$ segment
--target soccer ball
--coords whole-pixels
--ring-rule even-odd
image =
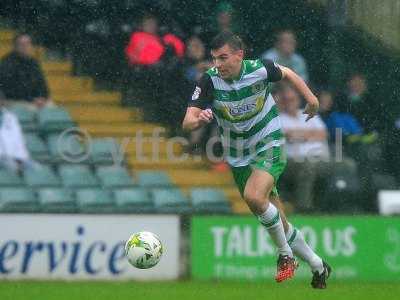
[[[144,232],[139,232],[132,235],[130,237],[126,242],[125,247],[125,253],[130,264],[137,268],[142,269],[146,269],[154,267],[160,260],[163,252],[163,248],[162,244],[160,240],[154,233],[148,232],[142,231]]]

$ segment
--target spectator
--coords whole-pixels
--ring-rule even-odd
[[[213,66],[212,62],[207,60],[205,56],[205,47],[201,39],[197,36],[193,36],[187,40],[187,46],[186,57],[183,69],[184,69],[184,77],[188,87],[187,94],[190,94],[194,87],[198,82],[203,73]],[[217,123],[214,119],[212,123],[191,132],[190,131],[188,152],[197,155],[203,154],[207,143],[212,138],[218,140],[219,135]],[[229,166],[223,161],[211,161],[212,167],[215,171],[224,172],[229,170]],[[222,157],[222,144],[218,142],[214,146],[212,150],[215,157]]]
[[[205,47],[201,39],[196,36],[192,36],[194,37],[189,38],[187,42],[187,48],[185,62],[184,66],[185,70],[184,76],[187,81],[192,84],[196,83],[200,78],[203,73],[212,67],[212,62],[206,60],[205,53]]]
[[[228,2],[221,2],[217,7],[217,16],[216,14],[217,30],[218,32],[227,31],[235,32],[238,28],[234,28],[236,27],[236,23],[234,21],[234,10],[232,5]]]
[[[0,97],[0,168],[3,167],[7,168],[19,174],[23,169],[33,167],[37,165],[37,163],[31,159],[28,151],[26,147],[24,137],[18,120],[16,116],[5,108],[5,103],[1,94]]]
[[[129,63],[132,66],[140,65],[141,66],[151,66],[161,62],[164,54],[167,50],[166,45],[172,48],[176,56],[183,58],[185,48],[184,43],[176,36],[170,33],[166,34],[161,38],[159,35],[158,23],[156,17],[149,15],[143,17],[141,28],[140,30],[133,33],[129,43],[125,50]]]
[[[327,90],[323,90],[319,93],[320,109],[320,116],[323,121],[327,127],[331,143],[334,143],[336,139],[336,133],[337,129],[340,129],[345,141],[351,143],[360,140],[363,131],[360,125],[356,119],[349,113],[338,112],[334,108],[335,105],[333,96],[331,92]]]
[[[204,41],[210,41],[219,33],[223,31],[229,31],[239,35],[240,36],[245,38],[246,36],[242,31],[243,27],[231,3],[223,1],[219,3],[216,7],[215,12],[210,18],[205,27],[205,32],[201,36]]]
[[[313,206],[314,190],[314,185],[319,175],[327,172],[330,157],[327,139],[327,131],[325,126],[321,119],[317,116],[305,122],[307,115],[304,114],[300,108],[301,99],[298,93],[289,85],[285,85],[280,92],[280,106],[283,110],[280,115],[282,124],[282,128],[286,137],[286,151],[288,161],[286,171],[283,175],[281,183],[283,191],[283,198],[291,199],[295,199],[295,205],[297,209],[304,212],[312,210]]]
[[[200,38],[196,36],[193,36],[187,40],[187,49],[183,69],[186,89],[188,94],[197,83],[200,78],[205,71],[212,66],[212,63],[206,60],[205,55],[205,47],[203,43]],[[190,144],[188,149],[190,153],[197,154],[202,153],[203,145],[206,138],[207,133],[211,127],[214,128],[217,125],[215,124],[203,127],[191,132],[189,139]]]
[[[18,34],[14,39],[14,47],[13,51],[4,57],[0,63],[0,88],[5,95],[6,99],[16,101],[26,101],[34,105],[35,107],[40,108],[49,103],[49,96],[47,84],[43,73],[38,62],[33,56],[33,47],[31,38],[28,34],[22,33],[24,34]]]
[[[180,111],[179,104],[176,99],[181,99],[178,95],[179,87],[172,83],[179,82],[177,69],[184,55],[185,47],[184,43],[176,36],[170,33],[160,36],[157,19],[153,16],[147,15],[142,19],[142,24],[140,29],[132,34],[130,41],[125,51],[130,67],[128,84],[134,92],[133,103],[140,105],[144,108],[146,119],[152,121],[160,121],[164,123],[169,123],[171,118],[175,116],[174,112]],[[129,98],[129,90],[125,97]]]
[[[279,64],[290,68],[294,70],[304,81],[308,82],[309,78],[306,63],[304,59],[300,54],[296,53],[296,45],[297,43],[295,35],[291,30],[283,30],[278,33],[276,42],[274,48],[268,50],[261,55],[265,59],[270,59]]]
[[[193,36],[187,40],[187,46],[186,57],[183,69],[184,69],[184,76],[188,89],[187,94],[190,94],[196,84],[205,71],[212,67],[212,62],[206,60],[205,53],[205,47],[200,38],[196,36]],[[212,123],[191,132],[189,138],[189,145],[188,152],[197,155],[203,154],[206,144],[210,138],[218,138],[219,135],[218,131],[218,127],[215,120]],[[224,172],[228,170],[227,164],[221,161],[211,161],[213,170]],[[214,147],[213,152],[216,157],[220,157],[222,154],[222,146],[219,142]]]
[[[339,106],[340,111],[353,115],[360,124],[366,134],[370,136],[370,142],[374,142],[377,137],[377,132],[380,126],[381,121],[379,117],[380,115],[380,103],[369,93],[366,80],[363,74],[359,73],[355,73],[349,77],[347,84],[347,90],[345,94],[340,97]]]

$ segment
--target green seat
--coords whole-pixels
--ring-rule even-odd
[[[157,188],[150,191],[154,202],[155,208],[158,212],[167,213],[187,213],[191,212],[191,208],[189,200],[186,198],[178,188]]]
[[[52,134],[47,137],[47,143],[51,158],[54,163],[68,162],[79,163],[86,163],[88,160],[88,156],[85,145],[81,143],[77,136],[73,135],[57,134]]]
[[[96,169],[96,174],[100,180],[101,184],[106,188],[129,187],[134,185],[133,179],[125,168],[118,166],[101,166]]]
[[[158,171],[138,171],[137,174],[137,181],[138,185],[144,187],[148,188],[155,187],[170,187],[173,185],[167,173],[166,172]]]
[[[76,165],[70,164],[72,165],[61,165],[59,168],[59,172],[63,186],[69,188],[75,188],[94,187],[98,187],[99,183],[97,179],[86,165]]]
[[[19,188],[8,188],[0,188],[0,211],[5,212],[37,212],[39,209],[39,204],[32,190],[23,187]]]
[[[47,147],[44,141],[37,135],[33,133],[29,133],[24,135],[25,139],[27,148],[29,152],[34,159],[39,161],[46,162],[50,160],[50,155],[49,155]]]
[[[20,123],[23,130],[23,131],[28,132],[26,131],[32,132],[37,130],[36,113],[36,111],[27,107],[24,105],[14,104],[13,106],[9,108],[10,111],[16,115]]]
[[[130,213],[135,213],[133,212],[142,213],[154,212],[154,204],[149,195],[148,191],[143,188],[126,188],[114,190],[114,196],[116,205],[119,212]]]
[[[0,188],[6,186],[8,187],[13,186],[19,186],[23,185],[23,181],[22,180],[18,175],[13,172],[8,170],[9,169],[0,169]]]
[[[195,188],[190,191],[190,196],[193,208],[195,212],[216,213],[227,213],[231,212],[231,209],[229,203],[224,194],[221,190],[210,188]]]
[[[28,169],[24,171],[24,180],[27,186],[34,187],[57,187],[61,185],[61,183],[59,177],[55,173],[49,166],[41,165],[40,166],[33,168]]]
[[[119,157],[120,153],[120,148],[117,142],[112,138],[98,138],[96,139],[92,139],[90,145],[90,156],[92,163],[96,164],[109,164],[120,163],[123,161],[123,157],[121,158]],[[115,159],[121,159],[121,161],[115,161]]]
[[[41,133],[45,134],[53,132],[60,132],[75,126],[75,124],[71,118],[67,111],[59,107],[46,107],[41,109],[38,115],[38,123],[39,129]]]
[[[77,205],[80,212],[87,213],[109,213],[115,211],[115,207],[112,193],[107,190],[88,188],[82,189],[76,192]]]
[[[41,188],[38,192],[38,197],[41,208],[41,211],[51,213],[71,213],[76,212],[76,202],[71,191],[61,188]]]

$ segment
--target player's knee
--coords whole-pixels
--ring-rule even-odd
[[[244,198],[249,206],[253,213],[260,213],[264,212],[267,206],[268,202],[267,198],[264,193],[261,193],[257,191],[251,190],[245,190],[244,194]]]
[[[244,193],[244,197],[247,202],[259,202],[261,197],[261,196],[257,191],[245,190]]]

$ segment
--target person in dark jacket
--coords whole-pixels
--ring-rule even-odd
[[[144,113],[144,117],[146,121],[154,121],[173,126],[177,124],[176,119],[184,116],[178,116],[176,113],[181,111],[176,106],[181,105],[179,93],[182,88],[176,83],[181,81],[180,76],[180,65],[185,53],[185,44],[179,37],[171,33],[162,34],[156,17],[152,15],[147,14],[143,16],[140,28],[136,31],[132,33],[129,43],[125,48],[125,52],[129,67],[127,78],[127,85],[124,97],[128,103],[143,107]]]
[[[49,101],[49,94],[46,80],[38,62],[33,56],[33,47],[31,37],[27,34],[18,34],[14,39],[14,50],[1,59],[0,66],[0,88],[5,95],[6,99],[14,101],[25,101],[31,103],[40,108],[46,105]]]

